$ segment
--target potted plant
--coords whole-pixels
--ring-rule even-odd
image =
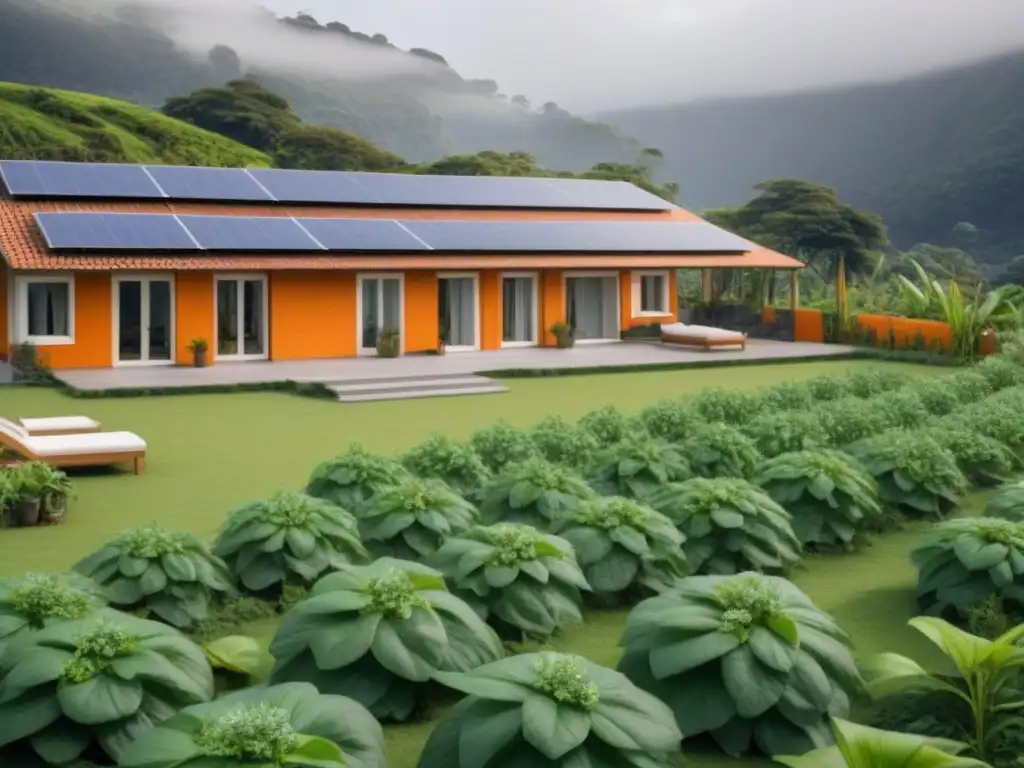
[[[379,334],[376,346],[376,350],[379,357],[397,358],[400,354],[401,336],[397,329],[386,327]]]
[[[553,324],[549,330],[555,337],[556,341],[556,347],[560,349],[565,349],[572,348],[575,342],[574,335],[574,329],[565,322],[560,321]]]
[[[207,362],[208,344],[206,340],[202,338],[197,338],[190,341],[189,348],[193,355],[193,363],[194,367],[207,367]]]
[[[47,464],[34,462],[41,486],[41,505],[40,514],[41,522],[45,524],[54,524],[62,522],[66,515],[68,501],[72,493],[72,487],[69,479],[64,472]]]
[[[440,356],[444,356],[446,352],[446,342],[445,337],[442,333],[438,338],[437,347],[437,354]]]
[[[27,462],[7,471],[9,481],[13,486],[9,492],[13,501],[11,508],[11,517],[14,525],[23,527],[35,525],[39,522],[43,491],[45,480],[37,468],[38,462]]]
[[[17,488],[14,482],[14,465],[8,467],[0,468],[0,528],[10,527],[13,523],[12,515],[14,503],[17,501]]]

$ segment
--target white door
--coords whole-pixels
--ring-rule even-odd
[[[217,276],[216,281],[215,303],[216,307],[216,360],[260,360],[268,358],[267,328],[267,282],[263,276]]]
[[[358,335],[358,355],[376,355],[377,343],[383,333],[398,333],[400,338],[399,347],[401,349],[401,338],[404,334],[403,322],[402,277],[393,275],[361,275],[358,279],[357,303]]]
[[[532,274],[504,274],[502,278],[502,347],[531,346],[537,345],[537,301],[536,276]]]
[[[114,277],[115,358],[118,365],[143,364],[170,364],[174,362],[174,313],[173,280],[168,277]]]
[[[441,275],[438,282],[438,311],[439,333],[449,351],[467,351],[479,349],[478,279],[476,275]]]

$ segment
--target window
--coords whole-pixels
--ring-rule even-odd
[[[17,319],[18,341],[44,345],[73,343],[74,327],[74,284],[72,278],[24,277],[16,280],[18,315]]]
[[[634,273],[633,282],[633,315],[664,315],[671,313],[668,291],[668,275],[664,272],[644,272],[642,273]]]

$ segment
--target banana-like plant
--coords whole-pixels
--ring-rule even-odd
[[[853,548],[856,537],[881,520],[883,516],[877,482],[852,457],[837,451],[823,450],[788,453],[769,460],[762,467],[756,482],[772,499],[791,514],[794,533],[803,545]]]
[[[984,510],[984,516],[992,518],[1001,518],[1016,522],[1024,523],[1024,481],[1017,481],[1002,485],[991,494]]]
[[[495,525],[474,527],[460,535],[448,539],[427,562],[443,574],[455,592],[504,636],[546,638],[568,625],[582,622],[582,591],[591,589],[578,565],[571,545],[560,537],[541,533],[530,526],[512,523],[500,523]]]
[[[341,696],[320,694],[311,684],[287,683],[282,685],[246,689],[225,695],[212,702],[190,706],[159,725],[145,731],[126,749],[119,762],[120,768],[261,768],[387,768],[382,727],[366,709],[354,701]]]
[[[743,426],[742,432],[751,439],[761,455],[768,459],[787,453],[825,447],[829,444],[829,436],[819,417],[811,411],[785,411],[779,410],[762,413]]]
[[[969,733],[968,742],[980,760],[987,763],[993,755],[1001,733],[1024,705],[1012,685],[1024,667],[1024,649],[1017,646],[1024,633],[1024,623],[992,641],[972,635],[937,617],[915,617],[908,623],[942,651],[955,666],[958,674],[954,677],[928,671],[912,659],[893,653],[880,654],[863,662],[861,668],[869,693],[876,698],[911,692],[941,691],[958,698],[970,708],[971,722],[965,725]]]
[[[442,481],[410,478],[380,490],[372,500],[363,506],[359,514],[359,525],[362,539],[373,554],[401,559],[418,560],[434,553],[445,539],[466,529],[477,521],[478,513],[475,507]]]
[[[752,477],[763,459],[752,440],[737,429],[722,423],[709,423],[695,428],[686,439],[679,443],[679,450],[688,462],[694,475],[705,478],[717,478],[721,477],[744,478]]]
[[[498,421],[490,426],[474,431],[470,437],[470,443],[483,463],[491,473],[499,473],[507,467],[538,455],[538,450],[529,431],[517,428],[504,421]]]
[[[83,618],[106,605],[97,585],[89,579],[76,574],[27,573],[17,580],[0,580],[0,657],[8,644],[29,634],[42,630],[55,623]]]
[[[677,448],[663,439],[652,438],[645,434],[630,436],[599,451],[594,457],[587,469],[587,478],[593,488],[602,495],[619,496],[642,500],[664,484],[688,479],[692,474],[689,464]]]
[[[449,592],[440,573],[419,563],[382,558],[366,566],[346,565],[316,582],[309,594],[286,614],[269,648],[276,661],[270,676],[271,683],[310,682],[322,693],[348,695],[370,710],[377,719],[407,720],[420,704],[424,686],[437,671],[466,671],[502,657],[504,651],[496,634],[464,601]]]
[[[208,543],[193,533],[169,532],[153,523],[125,532],[76,564],[73,570],[98,584],[105,601],[124,611],[143,611],[179,628],[186,629],[207,618],[213,599],[230,596],[235,593],[234,579],[226,564],[215,554]]]
[[[578,468],[585,465],[592,453],[598,449],[599,445],[597,438],[591,433],[569,422],[557,415],[551,415],[539,422],[530,433],[533,441],[540,453],[547,461],[570,468]]]
[[[441,673],[435,676],[439,682],[468,696],[447,713],[430,735],[417,768],[511,768],[515,766],[606,766],[610,768],[670,768],[678,764],[681,737],[671,711],[661,701],[636,687],[620,673],[596,665],[582,658],[553,653],[535,653],[512,656],[464,674]]]
[[[986,763],[960,755],[969,745],[950,740],[882,730],[861,725],[837,718],[832,718],[831,725],[836,745],[817,749],[801,756],[775,756],[774,761],[792,768],[991,768]]]
[[[1024,609],[1024,524],[996,518],[959,518],[936,524],[911,552],[911,559],[918,570],[917,599],[925,614],[954,619],[965,616],[970,608],[995,596],[1006,603]]]
[[[672,709],[685,739],[708,733],[728,755],[738,757],[756,748],[769,755],[801,754],[830,743],[829,716],[847,716],[850,697],[861,692],[861,681],[845,633],[802,592],[785,579],[746,573],[733,576],[698,576],[685,578],[675,589],[642,602],[631,611],[619,643],[624,652],[619,668],[634,684],[658,697]]]
[[[308,481],[305,493],[323,499],[352,513],[357,513],[381,488],[395,484],[410,474],[397,460],[369,453],[360,445],[353,443],[346,452],[320,464],[314,469]]]
[[[170,717],[182,707],[209,701],[214,695],[213,673],[201,649],[177,630],[162,623],[146,620],[110,609],[101,609],[82,619],[58,622],[8,647],[0,661],[0,750],[4,750],[4,765],[24,765],[32,755],[47,765],[67,765],[96,749],[115,762],[139,732]]]
[[[334,564],[341,562],[365,562],[370,558],[359,537],[358,524],[352,514],[331,502],[300,492],[281,492],[267,499],[247,503],[231,512],[221,527],[215,543],[215,553],[224,560],[246,590],[258,592],[273,588],[280,590],[287,585],[310,585]]]
[[[690,567],[694,573],[727,575],[747,570],[786,572],[801,559],[801,544],[793,530],[790,514],[757,486],[738,478],[697,479],[664,486],[648,500],[649,505],[672,521],[686,538],[683,549]]]
[[[440,434],[433,434],[426,440],[408,451],[401,458],[403,465],[413,473],[421,477],[441,480],[467,499],[476,499],[479,492],[490,479],[491,473],[470,444],[457,441]]]
[[[554,532],[571,544],[588,583],[596,596],[605,601],[632,592],[637,588],[656,593],[671,587],[681,577],[687,575],[689,568],[682,549],[685,539],[668,518],[651,508],[621,497],[602,497],[582,503],[571,516],[564,519]]]
[[[497,476],[484,491],[480,510],[482,520],[488,524],[503,522],[526,524],[547,532],[561,519],[572,514],[582,501],[596,496],[595,491],[583,479],[570,469],[537,457],[509,467]]]

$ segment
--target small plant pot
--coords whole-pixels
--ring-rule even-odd
[[[207,350],[193,350],[193,365],[198,368],[207,367],[208,361]]]
[[[40,510],[40,519],[41,523],[49,525],[57,524],[62,522],[66,516],[67,508],[67,496],[54,494],[44,498]]]
[[[575,340],[573,336],[569,334],[560,334],[556,336],[556,348],[561,349],[568,349],[573,348],[575,344]]]
[[[40,519],[40,515],[41,503],[39,499],[22,499],[14,503],[12,510],[12,516],[15,525],[21,527],[29,527],[37,525]]]
[[[446,344],[443,340],[438,342],[436,351],[439,356],[444,356],[446,353]]]

